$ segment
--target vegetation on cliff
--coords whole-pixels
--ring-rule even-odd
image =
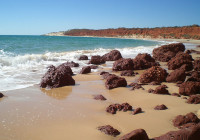
[[[200,40],[200,26],[195,24],[194,25],[188,26],[184,26],[180,27],[176,26],[172,27],[164,27],[146,28],[126,28],[108,29],[93,30],[91,29],[75,29],[69,30],[64,32],[64,35],[71,36],[87,36],[110,37],[120,37],[118,36],[124,37],[122,36],[131,37],[135,37],[154,38],[164,38],[169,39],[167,38],[174,39],[193,39]]]

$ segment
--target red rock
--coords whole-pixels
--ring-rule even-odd
[[[200,104],[200,94],[196,94],[198,95],[191,95],[187,101],[187,103],[192,104]]]
[[[100,75],[104,78],[102,79],[107,79],[108,76],[113,75],[108,72],[103,71],[103,72],[100,73]]]
[[[140,76],[139,81],[142,83],[149,83],[154,81],[157,82],[161,83],[159,82],[163,82],[165,81],[168,74],[166,70],[158,66],[154,66],[152,67],[147,70]]]
[[[193,81],[200,82],[200,71],[194,71],[190,74],[192,75],[186,80],[189,81]]]
[[[128,85],[132,87],[131,90],[140,89],[140,88],[144,90],[144,89],[140,84],[136,83],[132,82],[134,83],[132,83]]]
[[[104,96],[100,94],[101,95],[95,95],[94,98],[96,100],[107,100]]]
[[[167,89],[166,90],[167,87],[163,85],[162,85],[158,87],[154,90],[154,92],[152,93],[157,94],[162,94],[169,95],[169,93]]]
[[[122,71],[120,75],[123,76],[135,76],[135,73],[131,70],[124,70],[126,71]]]
[[[90,68],[93,69],[97,69],[99,67],[96,65],[90,65]]]
[[[164,45],[158,48],[155,48],[153,51],[153,58],[158,61],[167,62],[172,58],[179,52],[184,52],[185,50],[185,46],[181,43],[173,43],[175,44]]]
[[[3,93],[0,92],[0,98],[4,97]]]
[[[154,107],[154,110],[164,110],[168,109],[163,103],[162,105],[158,105]]]
[[[102,56],[102,59],[105,61],[115,61],[120,59],[121,57],[122,59],[121,53],[117,50],[112,50],[112,51]]]
[[[89,66],[85,66],[85,68],[84,66],[80,72],[80,74],[86,74],[91,72],[91,67]]]
[[[191,127],[182,129],[177,131],[171,131],[165,134],[155,138],[152,139],[157,140],[199,140],[200,136],[200,124],[192,126]]]
[[[88,60],[88,56],[84,55],[81,55],[79,58],[79,60]]]
[[[98,127],[98,131],[99,129],[100,131],[106,133],[104,134],[110,135],[115,137],[121,133],[116,129],[109,125],[105,125],[107,126],[102,126]]]
[[[121,110],[125,112],[127,111],[131,111],[132,110],[132,106],[127,103],[122,103],[124,104],[113,104],[109,105],[106,109],[106,112],[113,114],[116,114],[117,111],[121,111]]]
[[[194,70],[199,71],[200,71],[200,59],[196,60],[194,62]]]
[[[196,115],[193,113],[191,112],[189,113],[184,116],[185,115],[180,115],[176,116],[174,120],[173,121],[173,125],[176,127],[180,128],[184,128],[186,124],[191,123],[192,123],[196,124],[200,122],[200,121]]]
[[[181,95],[177,93],[173,93],[170,95],[174,96],[181,97]]]
[[[79,64],[72,61],[70,62],[63,63],[67,66],[72,67],[79,67]]]
[[[140,53],[133,59],[134,69],[135,70],[140,70],[147,69],[153,66],[159,66],[159,63],[155,62],[155,59],[151,57],[151,55],[146,53],[142,54]]]
[[[186,75],[184,70],[177,69],[175,70],[168,75],[166,79],[167,82],[174,82],[181,81],[185,81]]]
[[[137,108],[134,110],[132,114],[135,115],[139,113],[142,113],[142,109],[140,108],[141,107]]]
[[[126,79],[115,75],[111,75],[109,76],[108,76],[106,80],[105,85],[107,89],[111,89],[119,87],[126,87],[127,85],[127,81],[125,80]]]
[[[143,129],[137,129],[121,137],[119,140],[149,140],[148,136],[145,130]]]
[[[66,63],[59,65],[56,69],[56,67],[52,65],[53,66],[48,67],[48,70],[42,78],[41,80],[40,87],[44,88],[48,87],[49,88],[55,88],[71,85],[75,85],[75,81],[72,77],[71,75],[73,74],[73,73],[70,67],[66,65]]]
[[[185,82],[180,85],[179,90],[179,94],[187,96],[196,94],[200,94],[200,82],[199,82],[187,81],[189,82]]]
[[[118,71],[129,70],[133,70],[134,66],[133,62],[130,58],[128,59],[126,59],[122,58],[114,62],[112,69],[114,71]]]
[[[106,63],[105,62],[102,58],[102,57],[98,55],[96,56],[92,56],[90,62],[89,60],[89,64],[93,64],[98,65]]]
[[[121,103],[122,109],[124,112],[129,111],[133,110],[132,109],[132,106],[127,103],[123,103],[122,105]]]
[[[185,70],[188,71],[189,71],[193,69],[193,67],[192,60],[193,60],[191,55],[181,52],[177,54],[175,55],[177,56],[173,57],[169,62],[168,60],[167,66],[168,64],[168,69],[170,70],[174,70],[179,68],[183,65],[185,64],[187,65],[186,68],[189,68]]]
[[[154,90],[152,89],[150,89],[149,88],[148,93],[154,93]]]
[[[156,81],[152,81],[152,82],[148,84],[150,85],[161,85],[161,83]]]

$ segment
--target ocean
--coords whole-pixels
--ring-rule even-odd
[[[119,50],[124,58],[133,58],[139,53],[147,53],[151,54],[153,49],[167,42],[150,41],[144,40],[129,39],[109,38],[82,37],[56,36],[40,36],[18,35],[1,35],[0,38],[0,91],[5,91],[18,89],[27,87],[32,86],[39,83],[42,77],[47,70],[48,65],[53,65],[57,66],[62,63],[69,61],[73,61],[79,63],[80,67],[72,69],[75,74],[79,73],[80,69],[84,66],[88,65],[88,61],[79,61],[78,59],[80,55],[84,54],[88,56],[89,58],[93,55],[102,55],[114,49]],[[97,71],[96,69],[92,71]]]

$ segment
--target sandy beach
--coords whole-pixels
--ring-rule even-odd
[[[22,89],[2,92],[6,96],[0,100],[0,108],[1,112],[0,117],[0,134],[2,140],[7,140],[11,139],[20,140],[42,140],[46,139],[51,140],[60,139],[58,140],[71,139],[93,139],[97,140],[108,139],[118,139],[125,134],[140,128],[145,129],[150,138],[156,137],[173,130],[179,130],[173,126],[172,121],[177,115],[184,115],[190,112],[197,114],[198,110],[200,110],[200,104],[187,104],[185,98],[167,95],[160,95],[147,93],[149,88],[155,89],[158,86],[148,85],[144,85],[144,90],[140,89],[132,90],[128,87],[122,87],[110,90],[106,89],[104,84],[105,82],[99,74],[102,69],[98,72],[87,74],[78,74],[72,77],[76,80],[76,86],[68,86],[60,88],[48,90],[44,89],[40,89],[39,84],[32,87]],[[131,111],[125,112],[119,111],[113,115],[106,112],[105,110],[110,104],[119,103],[126,103],[126,102],[133,106],[133,110],[141,106],[143,113],[132,115]],[[96,128],[103,125],[110,125],[119,130],[121,134],[116,137],[110,136],[101,132]],[[179,88],[177,87],[175,83],[167,83],[163,83],[168,86],[169,93],[178,93]],[[144,70],[138,70],[139,75],[132,77],[124,76],[129,84],[137,80],[143,71]],[[108,100],[102,101],[94,100],[92,96],[101,94]],[[168,108],[167,110],[154,110],[155,105],[165,104]],[[105,71],[118,75],[120,75],[120,72],[113,72],[108,67]],[[160,63],[162,68],[166,68],[166,63]],[[200,56],[197,54],[192,54],[194,59]],[[200,41],[194,41],[196,42],[200,44]],[[200,48],[196,48],[196,50],[200,50]],[[195,43],[192,41],[188,43]]]

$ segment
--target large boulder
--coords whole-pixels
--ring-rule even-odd
[[[4,97],[4,94],[0,92],[0,98]]]
[[[193,113],[191,112],[185,115],[180,115],[176,116],[174,120],[173,121],[173,125],[176,127],[180,128],[184,128],[190,126],[187,124],[196,124],[200,122],[199,118]]]
[[[168,64],[168,69],[170,70],[174,70],[179,68],[183,65],[186,64],[188,68],[188,69],[185,70],[188,71],[189,71],[193,69],[193,67],[192,60],[193,60],[191,55],[187,54],[188,53],[179,52],[178,54],[169,61],[168,60],[167,66]]]
[[[89,66],[85,66],[85,68],[84,66],[80,72],[80,74],[86,74],[91,72],[91,67]]]
[[[112,50],[112,51],[108,53],[103,55],[102,58],[104,61],[115,61],[121,58],[122,58],[122,56],[120,52],[121,51],[116,50]]]
[[[168,74],[166,70],[158,66],[154,66],[152,67],[147,70],[140,76],[139,81],[142,83],[149,83],[154,81],[157,82],[161,83],[159,82],[163,82],[165,81]]]
[[[200,124],[196,125],[195,125],[191,127],[182,129],[177,131],[171,131],[165,134],[158,137],[153,138],[153,140],[199,140],[200,136]]]
[[[174,44],[164,45],[158,48],[155,48],[153,51],[153,58],[158,61],[166,62],[170,60],[172,58],[179,52],[183,52],[185,51],[185,47],[184,44],[180,43],[172,43]]]
[[[162,105],[158,105],[154,107],[154,110],[164,110],[168,109],[163,103]]]
[[[143,129],[137,129],[121,137],[119,140],[149,140],[148,136],[145,130]]]
[[[147,69],[153,66],[159,66],[159,63],[155,62],[155,59],[151,57],[151,55],[146,53],[142,54],[141,53],[139,54],[133,59],[134,69],[135,70],[140,70]]]
[[[132,59],[128,58],[130,59],[126,59],[122,58],[118,60],[113,63],[113,65],[112,70],[115,71],[132,70],[134,69],[134,65]]]
[[[196,60],[194,62],[194,70],[199,71],[200,71],[200,59]]]
[[[167,82],[174,82],[181,81],[185,81],[186,75],[184,70],[180,69],[177,69],[175,70],[168,75],[166,79]]]
[[[65,86],[70,85],[75,85],[75,81],[72,77],[73,73],[70,67],[68,66],[64,63],[64,64],[59,65],[56,69],[56,67],[52,65],[53,66],[48,67],[48,70],[42,78],[41,80],[40,87],[44,88],[48,87],[46,88],[56,88]]]
[[[126,87],[127,86],[127,82],[126,79],[115,75],[112,75],[108,76],[106,80],[105,85],[107,89],[111,89],[119,87]]]
[[[98,65],[106,63],[105,62],[102,58],[101,56],[97,55],[96,56],[92,56],[90,62],[89,60],[89,64],[93,64]]]
[[[179,94],[183,95],[188,96],[196,94],[200,94],[200,82],[187,81],[187,82],[182,83],[179,88]]]

